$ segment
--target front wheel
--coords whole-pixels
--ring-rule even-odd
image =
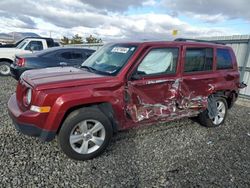
[[[208,102],[214,102],[215,107],[214,109],[215,111],[213,117],[209,117],[209,111],[208,109],[199,114],[200,123],[205,126],[208,127],[215,127],[219,126],[224,123],[225,119],[227,115],[228,107],[226,100],[222,97],[216,97],[211,101]],[[211,106],[213,106],[212,104]]]
[[[5,62],[0,62],[0,76],[6,76],[10,75],[10,64],[11,63],[7,62],[3,61]]]
[[[82,108],[74,111],[67,117],[62,126],[58,135],[59,144],[63,152],[68,156],[73,159],[80,160],[87,160],[95,157],[101,154],[105,149],[108,145],[112,137],[113,133],[112,125],[108,119],[101,111],[94,107],[85,107],[87,108]]]

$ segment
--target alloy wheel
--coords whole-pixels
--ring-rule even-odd
[[[105,129],[101,122],[97,121],[98,120],[88,119],[90,120],[85,120],[77,124],[72,130],[69,138],[70,144],[73,150],[80,154],[89,154],[94,152],[99,149],[102,145],[105,139],[106,134]]]
[[[218,125],[223,122],[223,121],[225,117],[226,112],[226,108],[225,104],[221,101],[218,101],[216,102],[217,106],[217,115],[212,119],[213,123],[213,124]]]

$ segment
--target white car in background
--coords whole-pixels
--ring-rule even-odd
[[[25,54],[35,52],[33,51],[38,51],[52,47],[57,46],[51,38],[34,38],[30,37],[22,41],[19,45],[14,48],[0,48],[0,76],[6,76],[10,74],[10,66],[13,62],[15,58],[15,55]]]

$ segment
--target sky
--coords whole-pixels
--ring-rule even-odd
[[[90,34],[105,41],[120,40],[168,40],[177,37],[200,37],[250,34],[250,0],[239,0],[235,1],[227,0],[41,0],[37,1],[31,0],[0,0],[0,32],[8,33],[9,32],[34,32],[45,37],[50,35],[54,38],[71,37],[77,33],[84,38],[90,35]],[[177,36],[172,35],[173,30],[178,30]]]

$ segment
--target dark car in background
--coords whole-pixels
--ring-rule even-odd
[[[92,53],[96,51],[95,50],[82,48],[70,47],[53,47],[55,48],[51,48],[41,51],[30,54],[20,55],[16,55],[15,60],[11,66],[11,74],[14,78],[18,80],[23,72],[27,70],[44,68],[62,66],[73,66],[77,67],[81,65],[88,57],[92,55]]]

